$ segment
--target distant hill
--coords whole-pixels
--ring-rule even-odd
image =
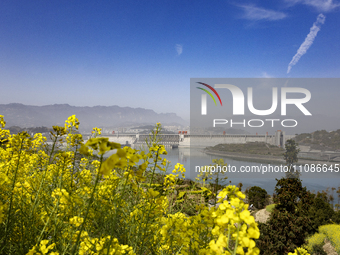
[[[13,134],[18,134],[20,132],[26,131],[31,134],[32,132],[33,134],[40,133],[48,133],[53,130],[52,128],[42,127],[33,127],[23,128],[16,126],[12,126],[10,127],[6,125],[6,129],[9,129],[10,133]]]
[[[188,123],[174,113],[163,113],[159,114],[149,109],[112,106],[103,106],[85,107],[71,106],[67,104],[59,104],[40,106],[34,106],[15,103],[9,104],[0,104],[0,115],[3,115],[6,122],[6,127],[14,126],[23,127],[37,127],[41,126],[50,127],[54,125],[64,125],[66,119],[71,115],[75,114],[80,122],[80,131],[90,131],[94,126],[107,128],[128,126],[137,125],[154,125],[158,122],[169,125],[188,125]]]
[[[317,131],[310,133],[306,133],[300,134],[295,136],[294,140],[300,145],[304,145],[311,146],[311,149],[318,150],[331,150],[340,151],[340,129],[339,129],[335,131],[328,132],[325,130]]]

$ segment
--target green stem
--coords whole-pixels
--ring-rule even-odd
[[[15,185],[17,177],[17,172],[18,172],[21,155],[23,144],[25,137],[23,137],[23,138],[21,141],[18,158],[18,162],[14,173],[14,177],[11,189],[11,195],[10,200],[9,207],[7,215],[6,225],[4,241],[3,248],[3,250],[6,246],[8,233],[10,230],[11,218],[12,214],[13,200],[13,192]]]
[[[158,161],[159,151],[159,149],[158,149],[156,154],[156,158],[152,173],[150,184],[154,183],[153,182],[154,175],[156,170],[156,166]],[[147,216],[146,219],[145,228],[143,228],[143,231],[146,227],[147,229],[148,224],[149,216],[152,209],[152,207],[150,204],[150,208],[147,212]],[[141,246],[142,246],[140,250],[142,251],[144,247],[144,243],[145,237],[143,237]],[[138,237],[140,232],[140,227],[138,230]],[[143,212],[142,219],[144,218],[144,210]],[[141,232],[144,233],[144,231]]]
[[[42,180],[41,180],[39,188],[34,201],[29,217],[30,219],[34,212],[36,205],[37,207],[38,198],[42,188],[47,172],[48,165],[51,161],[52,155],[54,151],[55,145],[58,138],[58,135],[54,140],[51,152],[49,158],[48,162],[45,166],[45,171]]]
[[[236,242],[235,245],[233,255],[236,255],[236,252],[238,244],[239,230],[241,225],[242,224],[238,223],[237,232]]]
[[[50,216],[46,222],[44,226],[38,239],[37,244],[39,244],[43,234],[49,222],[52,215],[59,204],[59,198],[53,209],[50,215]]]
[[[96,192],[96,187],[99,181],[101,174],[100,175],[100,170],[102,163],[103,159],[103,155],[101,155],[100,160],[100,165],[98,169],[98,171],[95,182],[94,187],[92,191],[88,206],[87,207],[86,212],[84,218],[84,220],[82,224],[79,232],[77,238],[76,243],[71,253],[71,254],[75,254],[75,253],[80,241],[81,234],[84,229],[89,212],[91,205],[93,201],[95,190]]]
[[[78,146],[76,146],[76,149],[74,153],[73,166],[72,172],[71,175],[70,190],[70,192],[72,192],[73,180],[73,178],[75,167],[76,156],[77,152]]]
[[[122,196],[119,196],[120,199],[118,203],[116,204],[118,204],[116,213],[113,226],[115,227],[117,223],[117,217],[119,216],[119,212],[120,206],[118,205],[121,205]],[[111,233],[110,244],[107,250],[107,255],[109,254],[111,245],[112,245],[112,242],[114,238],[113,237],[113,231]],[[125,194],[125,191],[128,179],[128,175],[127,174],[125,181],[122,192],[121,194]],[[111,230],[113,230],[113,229],[112,227]]]

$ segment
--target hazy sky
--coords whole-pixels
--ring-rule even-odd
[[[320,78],[339,77],[340,69],[340,26],[339,3],[331,0],[300,0],[232,1],[224,0],[206,1],[153,0],[141,1],[119,0],[86,1],[38,0],[32,1],[0,0],[0,85],[1,97],[0,104],[19,103],[34,105],[61,104],[65,103],[76,106],[113,105],[149,108],[159,113],[174,112],[185,119],[189,119],[190,103],[190,78],[218,78],[265,77],[288,78],[302,77],[309,78],[316,77]],[[325,87],[320,87],[320,92],[325,91]]]

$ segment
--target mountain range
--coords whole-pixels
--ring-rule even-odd
[[[34,106],[15,103],[9,104],[0,104],[0,115],[4,115],[4,119],[6,122],[6,127],[16,126],[23,127],[38,127],[40,126],[51,127],[55,125],[63,126],[68,117],[75,114],[80,123],[79,129],[82,131],[86,131],[90,130],[94,127],[108,128],[117,127],[123,127],[137,125],[154,125],[158,122],[162,123],[162,125],[176,125],[185,126],[189,124],[174,113],[157,113],[153,110],[141,108],[136,108],[113,106],[99,106],[87,107],[73,106],[66,104],[59,104],[40,106]]]

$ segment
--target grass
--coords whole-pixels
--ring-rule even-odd
[[[266,210],[271,213],[272,213],[276,205],[277,204],[271,204],[267,206],[266,205]]]

